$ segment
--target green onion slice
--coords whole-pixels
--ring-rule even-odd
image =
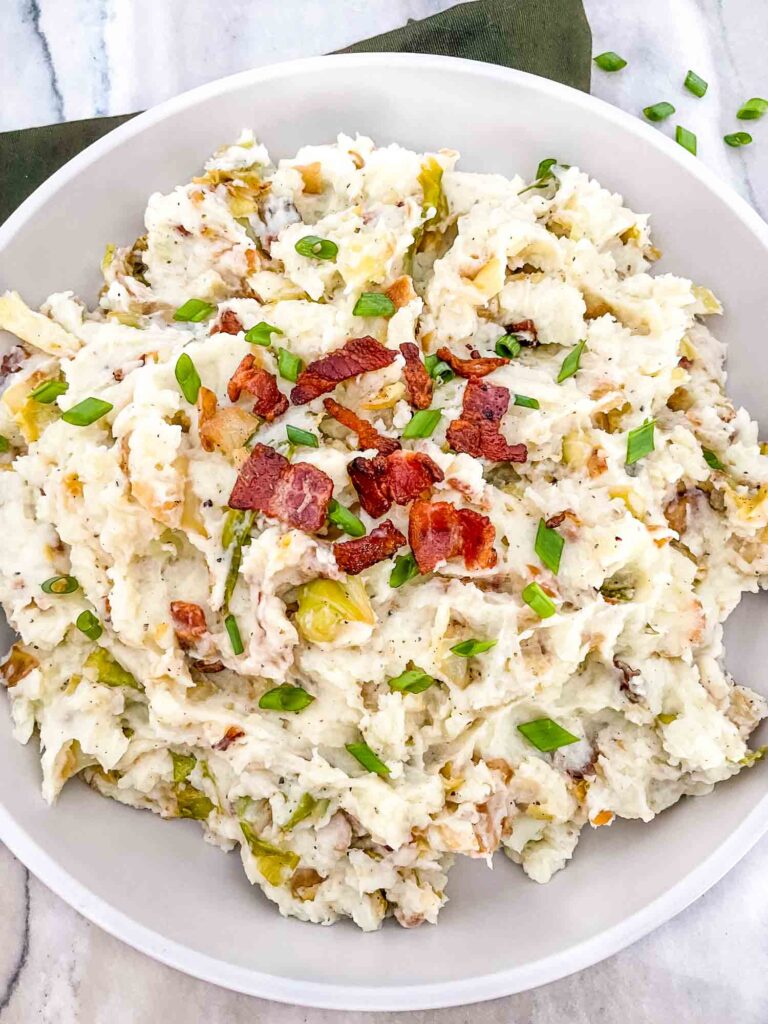
[[[169,751],[171,757],[173,770],[173,783],[179,783],[184,782],[195,768],[197,761],[196,756],[181,754],[173,751]]]
[[[113,409],[113,404],[90,396],[63,413],[62,417],[63,421],[69,424],[79,426],[86,426],[95,422]]]
[[[267,348],[271,342],[271,334],[283,335],[284,333],[280,328],[265,322],[260,322],[248,330],[244,336],[246,342],[259,345]]]
[[[281,826],[281,831],[290,831],[297,825],[311,815],[324,804],[327,810],[328,800],[318,800],[309,793],[303,793],[298,802],[293,812],[285,823]]]
[[[658,122],[663,120],[675,113],[675,107],[669,102],[663,101],[647,107],[643,108],[643,114],[649,121]]]
[[[436,382],[438,386],[447,383],[455,377],[453,369],[446,363],[439,359],[437,355],[432,354],[425,357],[425,366],[429,374]]]
[[[346,744],[346,750],[366,769],[381,776],[386,776],[390,774],[390,769],[377,756],[365,742]]]
[[[696,96],[700,98],[704,96],[708,87],[708,83],[694,72],[689,70],[684,81],[684,87]]]
[[[232,614],[228,614],[224,621],[234,655],[239,655],[243,653],[244,647],[237,622],[236,617]]]
[[[519,724],[517,728],[528,741],[539,750],[543,752],[549,752],[578,741],[579,737],[575,736],[549,718],[542,718],[526,723]]]
[[[76,578],[70,575],[58,575],[48,579],[41,584],[41,588],[46,594],[63,595],[67,595],[73,593],[78,590],[79,584]]]
[[[520,191],[518,194],[521,195],[531,190],[543,188],[550,184],[555,178],[552,168],[558,163],[557,158],[545,158],[539,163],[533,183]]]
[[[69,386],[67,382],[59,380],[45,380],[29,393],[29,397],[43,404],[52,404],[57,397],[66,393]]]
[[[627,61],[625,60],[616,53],[612,51],[607,51],[598,55],[593,58],[595,64],[602,70],[608,72],[615,72],[620,70],[627,65]]]
[[[278,370],[282,378],[294,382],[296,381],[303,368],[303,361],[298,357],[289,352],[287,349],[280,347],[278,350]]]
[[[363,292],[357,300],[353,309],[353,315],[364,317],[391,317],[396,311],[395,303],[386,294],[375,292]]]
[[[338,253],[338,246],[331,240],[312,235],[307,235],[298,240],[295,245],[295,249],[300,255],[310,258],[329,261],[335,259]]]
[[[196,404],[201,384],[201,380],[199,375],[190,356],[186,353],[182,353],[177,360],[175,368],[175,377],[186,400],[191,404]]]
[[[442,414],[441,410],[437,409],[428,409],[415,412],[409,423],[406,426],[402,434],[402,439],[426,438],[431,436],[440,421]]]
[[[726,468],[715,452],[707,448],[703,448],[702,453],[705,461],[710,468],[714,470],[724,471]]]
[[[75,624],[77,629],[90,639],[94,641],[98,640],[103,633],[103,629],[97,617],[89,610],[85,610],[78,615]]]
[[[768,110],[768,100],[759,97],[755,97],[750,99],[741,106],[736,115],[738,119],[745,120],[752,120],[761,118]]]
[[[557,377],[557,383],[561,383],[576,374],[580,366],[580,361],[582,353],[586,345],[586,340],[582,340],[570,351],[563,361],[562,365]]]
[[[753,140],[752,136],[748,133],[743,131],[727,134],[723,137],[726,144],[734,148],[750,144]]]
[[[493,648],[499,642],[496,640],[480,640],[472,638],[459,643],[450,648],[450,652],[460,657],[469,658],[485,652]]]
[[[389,679],[388,684],[391,690],[397,692],[404,692],[414,694],[420,693],[431,687],[436,681],[434,678],[419,668],[414,668],[405,671],[396,677]]]
[[[392,588],[398,588],[410,580],[419,575],[419,569],[414,556],[410,552],[405,555],[398,555],[395,560],[395,564],[390,574],[389,583]]]
[[[288,439],[292,444],[317,448],[319,447],[319,440],[317,436],[309,431],[297,427],[292,425],[286,425],[286,432]]]
[[[682,126],[677,124],[675,137],[678,144],[679,144],[693,155],[697,155],[697,138],[695,134]]]
[[[649,419],[640,426],[629,431],[627,438],[627,448],[626,465],[632,465],[645,456],[654,451],[654,436],[655,420]]]
[[[7,453],[10,449],[10,442],[8,438],[3,435],[0,435],[0,453]]]
[[[540,404],[538,400],[524,395],[515,394],[514,399],[514,405],[516,406],[528,408],[536,410],[540,409]]]
[[[520,355],[522,348],[521,342],[515,334],[505,334],[496,341],[494,349],[496,354],[502,358],[513,359]]]
[[[304,709],[316,699],[301,687],[288,684],[284,684],[264,692],[259,701],[259,707],[263,709],[296,713]]]
[[[522,593],[522,600],[542,619],[548,618],[555,614],[556,610],[556,605],[544,591],[539,584],[535,582],[531,582],[524,589]]]
[[[350,511],[334,499],[331,499],[328,508],[328,519],[346,533],[354,537],[361,537],[365,535],[366,529],[362,521]]]
[[[176,321],[197,323],[209,318],[216,310],[216,306],[203,300],[195,298],[191,298],[184,303],[174,312],[173,319]]]
[[[547,527],[545,520],[540,519],[535,540],[535,551],[542,563],[554,574],[558,573],[565,541],[563,537],[554,529]]]

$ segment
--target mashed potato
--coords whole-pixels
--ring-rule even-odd
[[[571,858],[582,828],[609,825],[616,817],[650,819],[685,795],[702,795],[759,758],[746,741],[767,708],[763,699],[733,681],[723,667],[722,624],[745,591],[756,591],[768,572],[768,465],[753,422],[724,395],[723,348],[704,324],[721,306],[710,292],[672,274],[653,275],[648,221],[576,168],[546,167],[536,181],[457,171],[454,151],[422,154],[346,136],[274,164],[248,131],[189,184],[148,200],[145,234],[130,248],[107,247],[103,290],[93,311],[68,291],[52,295],[36,313],[14,292],[0,298],[3,345],[0,409],[0,601],[20,639],[1,666],[19,742],[39,732],[45,800],[77,774],[105,796],[170,817],[197,818],[211,843],[239,851],[247,877],[285,914],[326,925],[345,915],[368,931],[392,914],[404,927],[436,921],[455,854],[489,859],[500,848],[535,881],[545,882]],[[428,475],[404,494],[393,475],[395,464]],[[355,431],[343,409],[367,421]]]

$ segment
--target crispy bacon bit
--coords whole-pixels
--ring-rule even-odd
[[[437,350],[437,356],[451,367],[455,373],[464,378],[481,378],[511,361],[500,357],[475,357],[467,359],[463,359],[455,355],[446,347],[442,347]]]
[[[175,225],[175,230],[183,237],[190,237],[192,233],[181,224],[177,224],[179,225]]]
[[[301,372],[291,393],[291,401],[297,405],[305,404],[325,393],[333,390],[338,383],[363,373],[384,368],[394,361],[395,353],[370,336],[348,340],[340,349],[312,362]]]
[[[547,519],[545,525],[550,529],[554,529],[562,525],[566,517],[566,512],[564,511]]]
[[[529,318],[520,322],[512,324],[506,326],[507,333],[517,335],[522,345],[533,347],[539,345],[537,330],[534,321]]]
[[[409,541],[421,573],[431,572],[439,562],[444,561],[461,554],[468,569],[492,568],[496,563],[497,556],[493,548],[495,529],[487,517],[468,509],[458,509],[450,503],[418,501],[411,508],[409,524]]]
[[[508,389],[475,379],[470,379],[464,391],[462,414],[448,426],[447,441],[458,452],[463,452],[476,457],[484,457],[494,461],[525,462],[527,458],[527,447],[523,444],[509,445],[500,431],[500,422],[508,407],[510,396]]]
[[[411,276],[406,275],[399,277],[385,290],[385,294],[388,296],[398,309],[403,307],[416,298],[418,297],[413,287]]]
[[[403,505],[417,498],[426,496],[434,483],[442,481],[445,475],[429,456],[423,453],[399,450],[384,458],[379,455],[372,459],[358,458],[353,460],[348,467],[350,477],[365,511],[374,518],[382,516],[390,509],[392,502]]]
[[[614,656],[613,661],[614,667],[619,671],[622,677],[621,690],[632,690],[631,683],[632,679],[640,675],[640,671],[632,668],[626,663]]]
[[[191,666],[198,671],[207,674],[214,674],[225,670],[225,665],[219,660],[207,662],[208,661],[192,661]]]
[[[279,390],[275,376],[257,365],[253,354],[248,354],[241,361],[228,384],[227,392],[231,401],[236,402],[244,389],[257,399],[252,410],[257,415],[271,422],[278,416],[285,412],[289,405],[287,397]]]
[[[400,442],[396,439],[387,437],[379,433],[370,422],[358,416],[352,411],[341,405],[331,398],[326,398],[323,403],[327,413],[344,426],[358,435],[358,447],[363,450],[374,449],[384,456],[400,448]]]
[[[228,503],[231,508],[258,510],[291,526],[309,532],[317,531],[325,524],[328,506],[333,493],[333,481],[322,471],[307,463],[291,463],[274,449],[262,444],[256,444],[241,469]]]
[[[175,632],[181,647],[188,648],[195,645],[196,641],[207,631],[206,619],[203,609],[197,604],[180,601],[171,601],[170,609]]]
[[[383,456],[379,455],[371,459],[359,457],[352,460],[347,467],[349,475],[359,497],[363,509],[373,518],[378,518],[386,513],[391,508],[391,498],[387,484],[387,459]]]
[[[24,362],[27,358],[27,352],[22,346],[18,345],[8,351],[0,360],[0,385],[4,382],[5,378],[19,371]]]
[[[213,745],[213,749],[220,751],[226,751],[233,742],[245,735],[244,730],[236,726],[230,726],[226,731],[222,739]]]
[[[398,548],[406,543],[406,539],[400,531],[396,529],[390,520],[386,520],[365,536],[360,538],[334,544],[333,549],[337,564],[342,571],[349,575],[356,575],[380,561],[392,556]]]
[[[405,366],[404,371],[409,401],[412,406],[417,409],[427,409],[431,405],[433,390],[433,382],[422,360],[418,346],[411,342],[407,342],[400,345],[400,350],[405,360]]]
[[[244,330],[244,326],[235,312],[230,309],[226,309],[221,315],[217,323],[211,330],[211,335],[218,333],[224,333],[232,335],[236,335]]]
[[[689,357],[685,356],[681,356],[678,362],[678,366],[686,370],[690,370],[693,365],[693,361]]]

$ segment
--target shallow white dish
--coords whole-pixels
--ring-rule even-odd
[[[286,920],[246,881],[236,859],[202,843],[196,822],[163,822],[98,797],[84,786],[68,786],[56,808],[48,810],[40,796],[36,743],[24,749],[12,740],[5,706],[0,712],[0,838],[40,879],[84,915],[134,947],[183,971],[234,989],[287,1002],[348,1009],[409,1009],[454,1005],[501,996],[553,980],[608,956],[671,917],[718,880],[768,828],[768,797],[761,769],[744,773],[705,799],[685,801],[648,826],[626,822],[584,837],[569,868],[546,887],[537,886],[499,855],[493,873],[477,862],[456,865],[439,927],[408,931],[391,926],[369,936],[344,923],[326,930]],[[330,141],[338,131],[370,133],[379,144],[395,140],[418,150],[447,146],[461,150],[465,169],[532,175],[541,157],[554,156],[596,175],[603,185],[623,193],[632,209],[652,212],[656,245],[666,253],[661,266],[712,287],[728,309],[715,331],[730,344],[730,394],[759,416],[768,368],[764,331],[763,284],[768,276],[768,228],[753,211],[693,158],[654,129],[591,97],[542,79],[489,65],[420,55],[365,54],[299,60],[240,74],[194,90],[131,121],[85,151],[42,186],[0,230],[0,290],[14,286],[32,303],[65,286],[92,300],[99,286],[98,263],[106,241],[124,243],[139,234],[146,196],[188,179],[211,151],[251,125],[277,158],[305,143]],[[746,599],[728,625],[729,667],[739,681],[765,692],[760,666],[768,660],[768,632],[759,630],[759,598]]]

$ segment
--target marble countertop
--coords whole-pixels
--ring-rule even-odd
[[[450,0],[217,0],[215,21],[203,0],[2,0],[0,43],[0,131],[63,120],[142,109],[202,82],[259,64],[329,51],[452,5]],[[768,987],[768,890],[763,876],[768,862],[767,837],[712,891],[668,924],[600,965],[531,992],[474,1007],[406,1014],[348,1014],[345,1020],[423,1024],[591,1023],[668,1024],[675,1022],[765,1024]],[[743,99],[768,93],[768,80],[763,47],[768,41],[768,4],[740,0],[585,0],[594,32],[594,53],[614,49],[628,60],[628,68],[612,76],[595,69],[592,92],[632,113],[664,98],[674,103],[679,113],[659,129],[670,134],[678,120],[698,135],[700,158],[768,218],[768,122],[739,123],[734,114]],[[231,993],[184,976],[136,952],[89,924],[37,881],[0,846],[0,1024],[133,1024],[148,1021],[296,1024],[329,1024],[341,1014],[279,1005]],[[680,88],[689,66],[711,84],[701,101]],[[751,130],[756,143],[736,151],[722,144],[722,135],[740,128]]]

